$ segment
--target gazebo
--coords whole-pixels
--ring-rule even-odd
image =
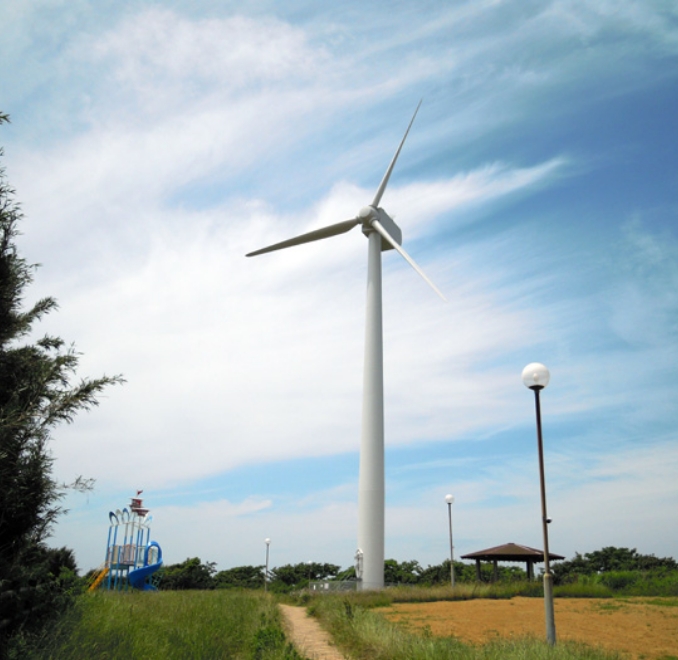
[[[534,564],[539,563],[544,561],[544,551],[513,543],[508,543],[503,545],[467,554],[461,557],[463,559],[473,559],[476,563],[476,574],[479,582],[481,578],[480,565],[480,561],[492,561],[494,570],[494,580],[498,580],[498,561],[506,561],[525,562],[528,580],[534,579]],[[551,552],[549,552],[549,560],[561,560],[566,557]]]

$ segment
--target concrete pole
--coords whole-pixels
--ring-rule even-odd
[[[384,518],[385,496],[384,455],[383,363],[382,307],[382,283],[381,260],[382,238],[375,230],[368,234],[368,267],[362,424],[361,450],[360,456],[358,507],[358,547],[363,551],[363,575],[360,589],[382,589],[384,585],[384,547],[385,525]]]

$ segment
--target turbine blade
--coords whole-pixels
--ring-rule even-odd
[[[247,257],[255,256],[266,253],[290,247],[327,238],[347,232],[362,222],[358,218],[349,220],[338,223],[316,230],[301,235],[261,249],[246,254]]]
[[[395,154],[384,176],[375,196],[372,206],[377,208],[385,190],[398,157],[421,105],[423,100],[422,98],[419,103],[409,124],[407,129]]]
[[[391,244],[412,267],[427,283],[440,297],[443,301],[447,302],[447,300],[440,290],[433,283],[416,263],[406,252],[390,235],[383,226],[376,220],[371,223],[372,227],[387,241]]]

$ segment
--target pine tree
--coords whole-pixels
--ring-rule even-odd
[[[38,622],[63,603],[63,590],[54,564],[55,552],[45,547],[44,542],[62,509],[59,504],[65,490],[53,477],[53,458],[49,449],[52,429],[63,422],[71,423],[77,412],[97,406],[97,396],[106,386],[123,381],[119,376],[88,379],[73,383],[78,362],[78,353],[60,338],[48,336],[32,342],[28,338],[35,325],[44,315],[57,309],[57,302],[51,297],[40,300],[27,310],[23,309],[24,290],[32,281],[35,268],[19,255],[15,242],[22,213],[6,180],[4,169],[0,168],[0,656],[4,640],[20,627]],[[0,125],[8,121],[8,116],[0,113]],[[87,485],[85,480],[77,480],[75,486]]]

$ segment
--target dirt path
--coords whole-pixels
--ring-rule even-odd
[[[555,619],[557,640],[574,640],[616,651],[626,652],[634,659],[678,658],[678,598],[592,599],[561,599],[555,599]],[[390,620],[398,622],[411,630],[429,629],[432,634],[442,636],[455,636],[463,641],[478,644],[500,637],[508,638],[532,635],[540,638],[545,637],[544,604],[542,599],[517,597],[510,600],[479,600],[413,604],[405,603],[377,609]]]
[[[280,608],[284,618],[289,639],[300,654],[309,660],[345,660],[345,656],[340,653],[332,643],[330,635],[323,629],[316,620],[307,614],[305,608],[279,604]]]

